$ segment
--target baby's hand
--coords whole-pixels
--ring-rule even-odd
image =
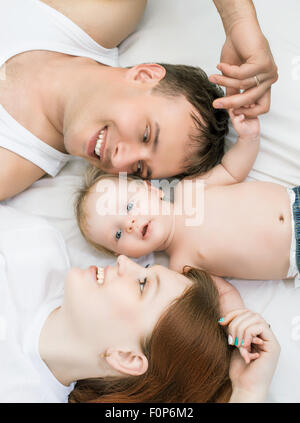
[[[235,130],[238,134],[240,138],[245,139],[256,141],[259,139],[260,131],[260,127],[259,120],[256,116],[256,118],[248,118],[243,114],[235,115],[233,109],[229,109],[229,113],[233,126]]]

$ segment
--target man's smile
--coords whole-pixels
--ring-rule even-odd
[[[104,127],[93,136],[90,141],[88,147],[88,156],[93,158],[97,158],[103,162],[104,161],[104,157],[106,142],[107,131],[107,127]]]

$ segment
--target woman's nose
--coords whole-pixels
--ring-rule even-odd
[[[143,268],[138,264],[128,258],[127,256],[123,255],[119,255],[117,259],[118,272],[120,276],[122,276],[141,269]]]

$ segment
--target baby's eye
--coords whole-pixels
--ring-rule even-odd
[[[122,232],[121,230],[118,230],[115,235],[115,238],[118,240],[121,238]]]
[[[128,213],[132,208],[133,206],[133,202],[129,202],[131,203],[128,203],[127,208]]]
[[[144,282],[139,281],[141,293],[144,291],[145,286],[148,281],[147,282],[147,277],[145,277],[143,281]]]

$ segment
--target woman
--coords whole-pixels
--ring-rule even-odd
[[[0,337],[1,341],[0,358],[1,367],[0,402],[67,402],[83,402],[87,401],[106,402],[226,402],[262,401],[272,377],[278,356],[278,345],[270,329],[260,317],[244,310],[227,315],[222,323],[217,323],[220,317],[217,292],[207,274],[191,269],[182,275],[161,266],[142,267],[123,256],[119,257],[116,266],[109,266],[97,278],[97,268],[93,266],[86,270],[73,268],[68,272],[63,293],[61,277],[69,266],[67,251],[60,233],[41,219],[27,217],[6,206],[0,206]],[[230,352],[223,326],[229,324],[229,331],[233,336],[242,329],[253,337],[260,336],[265,342],[256,346],[261,349],[260,356],[246,366],[236,356],[231,366],[232,389],[229,377]]]

